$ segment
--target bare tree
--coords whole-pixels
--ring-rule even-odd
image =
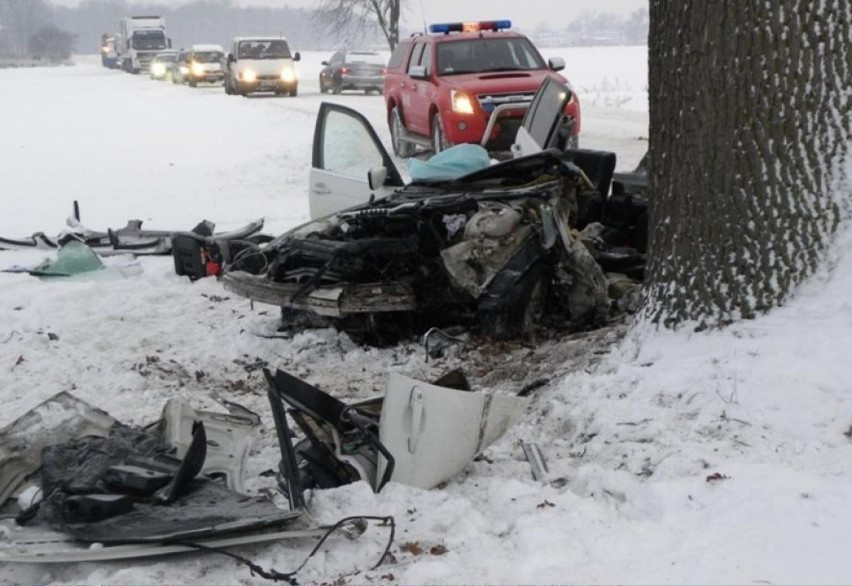
[[[74,47],[75,35],[60,29],[53,25],[45,25],[37,30],[29,39],[29,49],[31,54],[35,57],[40,58],[44,58],[52,62],[57,63],[68,60],[71,56],[72,51]]]
[[[391,52],[399,42],[399,24],[401,13],[401,0],[320,0],[316,13],[316,18],[321,25],[338,33],[343,33],[347,31],[354,36],[358,35],[371,28],[377,26],[385,38]]]
[[[845,204],[850,199],[852,156],[852,0],[836,0],[816,6],[804,0],[730,0],[718,3],[701,0],[650,0],[649,50],[651,249],[643,316],[669,327],[687,323],[702,329],[757,315],[783,303],[791,291],[817,268],[835,233]]]
[[[12,52],[21,54],[26,53],[30,37],[43,25],[52,21],[51,9],[44,0],[0,0],[0,25],[3,29]]]

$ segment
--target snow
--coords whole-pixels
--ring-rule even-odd
[[[363,482],[310,495],[311,515],[324,524],[355,514],[393,515],[398,525],[393,561],[371,572],[388,533],[375,525],[356,542],[333,536],[299,574],[302,582],[391,583],[799,583],[844,584],[852,582],[846,547],[852,537],[852,405],[848,343],[852,326],[850,232],[842,231],[829,265],[779,310],[720,332],[661,331],[617,325],[591,334],[525,344],[469,344],[428,363],[423,348],[414,342],[387,349],[362,348],[333,330],[312,330],[288,338],[275,331],[278,311],[229,296],[214,279],[190,282],[174,274],[172,258],[143,257],[137,274],[109,279],[40,280],[25,274],[0,273],[0,427],[59,391],[67,391],[127,423],[146,424],[157,418],[167,398],[182,397],[198,409],[217,409],[216,397],[235,401],[261,414],[264,428],[250,455],[248,487],[255,491],[275,483],[257,474],[277,466],[278,454],[259,363],[287,370],[348,400],[380,394],[391,371],[429,380],[455,366],[466,366],[476,388],[511,393],[535,380],[546,379],[518,424],[446,486],[426,491],[393,483],[376,495]],[[365,113],[388,144],[381,97],[355,94],[320,96],[315,80],[324,54],[305,53],[299,65],[302,82],[298,98],[228,98],[220,88],[186,88],[103,69],[94,58],[78,58],[76,67],[0,71],[0,175],[3,181],[0,235],[16,238],[41,230],[52,236],[61,231],[74,199],[80,200],[83,223],[93,228],[119,227],[136,217],[152,228],[189,229],[204,217],[229,230],[263,216],[272,235],[308,219],[307,182],[315,113],[321,100],[339,101]],[[617,151],[620,169],[631,169],[646,149],[647,114],[644,67],[644,47],[546,51],[566,59],[568,75],[583,101],[583,145]],[[0,571],[4,583],[260,583],[232,559],[210,553],[124,562],[71,564],[6,564]],[[314,542],[298,540],[237,550],[262,566],[288,572],[301,562]],[[519,442],[537,442],[549,463],[548,482],[533,481]],[[0,252],[0,267],[31,266],[49,256],[45,251]],[[583,88],[598,88],[609,100],[584,96]],[[127,265],[129,258],[104,259],[111,268]]]

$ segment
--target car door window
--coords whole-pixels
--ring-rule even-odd
[[[408,68],[408,72],[413,67],[419,65],[421,59],[425,44],[423,43],[417,43],[414,47],[412,51],[412,55],[409,61]]]
[[[374,143],[367,128],[358,119],[337,111],[330,111],[326,118],[322,136],[320,168],[337,174],[366,179],[369,169],[383,164],[383,157],[381,152]]]
[[[426,47],[422,54],[420,65],[423,66],[425,74],[428,76],[431,75],[432,63],[432,52],[431,47]]]

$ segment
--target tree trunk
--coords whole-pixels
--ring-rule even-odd
[[[849,200],[850,138],[852,134],[852,0],[813,1],[809,0],[650,0],[649,91],[650,105],[649,190],[651,201],[650,256],[643,317],[668,327],[689,323],[700,329],[754,316],[782,303],[790,291],[816,269],[840,220],[842,196]]]

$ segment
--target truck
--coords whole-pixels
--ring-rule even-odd
[[[165,18],[158,16],[131,16],[120,19],[120,35],[122,41],[120,45],[120,57],[123,71],[136,74],[142,71],[147,71],[154,56],[163,50],[171,47],[171,41],[166,35],[166,27]]]
[[[111,69],[119,66],[119,51],[120,39],[118,34],[108,33],[103,33],[101,36],[101,58],[103,66]]]

